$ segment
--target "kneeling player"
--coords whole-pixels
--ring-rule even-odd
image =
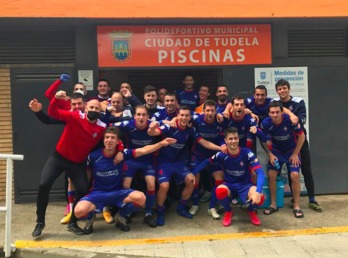
[[[224,183],[218,186],[216,190],[216,194],[217,198],[223,206],[225,210],[224,217],[222,223],[225,227],[231,225],[233,213],[230,205],[231,199],[231,192],[236,192],[243,203],[250,203],[247,212],[253,225],[257,225],[261,224],[256,212],[257,208],[263,204],[264,198],[262,194],[261,194],[264,181],[264,172],[255,155],[249,148],[239,147],[239,142],[238,129],[233,127],[232,127],[225,130],[225,140],[227,148],[227,153],[219,152],[209,159],[204,162],[193,171],[194,174],[206,166],[209,162],[213,164],[221,164],[224,170]],[[257,185],[253,185],[249,166],[257,173]]]
[[[114,165],[115,148],[119,138],[119,129],[114,127],[110,127],[106,129],[104,136],[104,142],[105,148],[100,149],[93,152],[89,155],[88,162],[93,174],[93,184],[91,192],[79,201],[75,208],[75,217],[80,218],[87,215],[88,219],[84,231],[85,235],[93,232],[93,222],[95,218],[93,210],[101,210],[105,206],[115,206],[119,208],[119,212],[115,216],[116,226],[125,231],[129,231],[130,229],[126,222],[125,216],[129,214],[135,210],[135,207],[143,207],[147,198],[145,196],[142,192],[130,189],[123,189],[122,186],[123,177],[122,172],[122,163]],[[136,158],[140,156],[148,154],[168,145],[176,142],[176,140],[171,138],[166,138],[162,142],[136,149],[124,149],[124,159]]]

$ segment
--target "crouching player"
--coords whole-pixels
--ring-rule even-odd
[[[210,158],[201,163],[193,172],[194,174],[198,172],[210,163],[213,164],[221,164],[224,171],[224,183],[220,185],[216,188],[216,194],[217,198],[223,206],[225,210],[224,217],[222,223],[225,227],[231,225],[233,213],[230,205],[231,201],[231,192],[236,192],[243,203],[249,203],[247,212],[252,224],[257,225],[261,224],[256,212],[257,208],[263,204],[264,200],[264,196],[261,194],[264,181],[264,172],[255,155],[249,148],[239,147],[239,143],[238,128],[231,127],[225,130],[225,140],[227,149],[227,153],[219,152]],[[251,169],[255,170],[257,177],[257,182],[256,187],[252,182]]]
[[[119,138],[119,129],[114,127],[108,127],[105,132],[104,137],[104,148],[95,151],[90,154],[88,158],[88,166],[92,171],[93,183],[91,191],[79,201],[75,208],[75,215],[78,219],[87,215],[87,220],[84,229],[84,234],[89,234],[93,232],[93,224],[95,217],[94,210],[102,210],[104,206],[115,206],[119,208],[119,212],[115,215],[116,227],[118,227],[123,231],[129,231],[130,227],[126,224],[126,220],[125,216],[134,211],[136,207],[143,207],[147,198],[142,192],[130,189],[123,189],[122,186],[123,179],[122,162],[114,166],[114,159],[117,145]],[[171,138],[166,138],[160,142],[140,148],[134,149],[125,149],[123,152],[124,156],[124,160],[135,158],[151,153],[163,147],[176,142],[176,140]]]

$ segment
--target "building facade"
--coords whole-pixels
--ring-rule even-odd
[[[14,194],[16,202],[31,202],[35,200],[42,167],[57,142],[62,126],[41,124],[27,106],[31,98],[38,98],[47,110],[48,102],[44,96],[45,89],[62,73],[69,73],[72,77],[71,81],[61,88],[70,93],[73,83],[83,79],[89,86],[90,94],[95,91],[96,82],[100,77],[110,80],[112,89],[116,90],[122,81],[130,81],[136,94],[141,98],[143,87],[148,84],[173,90],[182,86],[183,75],[188,72],[194,75],[197,89],[202,82],[212,86],[213,91],[218,84],[227,84],[231,95],[241,93],[246,96],[251,95],[257,78],[256,68],[282,68],[305,67],[307,72],[309,127],[313,171],[316,185],[316,192],[320,194],[348,192],[348,177],[345,172],[348,162],[345,156],[348,143],[345,131],[348,127],[343,108],[348,91],[347,83],[348,79],[348,4],[343,4],[339,1],[321,1],[321,5],[314,1],[292,1],[291,5],[284,1],[268,1],[264,3],[257,1],[207,1],[203,4],[196,0],[179,0],[167,4],[162,1],[121,1],[116,5],[111,1],[75,1],[73,9],[70,1],[51,1],[43,3],[32,1],[4,1],[0,13],[0,153],[24,154],[25,160],[15,162],[14,177]],[[132,53],[120,51],[121,41],[104,43],[109,30],[132,32],[136,37],[128,46]],[[0,160],[0,199],[4,199],[6,161]],[[55,184],[50,199],[60,199],[63,195],[63,179]],[[148,28],[147,50],[137,45]],[[134,64],[125,61],[131,53],[134,58],[140,47],[141,51]],[[103,51],[109,51],[113,59],[108,63],[103,56]],[[253,41],[255,33],[266,28],[266,32]],[[171,28],[183,28],[186,34],[178,34]],[[152,60],[152,50],[158,51],[156,58]],[[225,27],[232,28],[229,32],[223,31]],[[243,31],[235,28],[250,28]],[[284,76],[288,77],[284,68]]]

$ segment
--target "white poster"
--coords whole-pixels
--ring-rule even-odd
[[[92,91],[93,89],[93,70],[78,70],[78,81],[83,83],[86,87],[87,91]]]
[[[262,85],[266,86],[268,93],[268,97],[272,98],[279,97],[275,89],[275,85],[278,80],[283,79],[288,81],[290,85],[290,95],[294,97],[299,97],[303,99],[306,105],[307,119],[305,126],[307,133],[308,138],[309,136],[309,113],[308,106],[309,108],[308,95],[308,71],[307,67],[267,67],[263,68],[254,68],[255,87],[258,85]],[[281,177],[284,184],[284,192],[288,194],[290,193],[290,189],[288,184],[287,171],[284,166],[281,172]],[[257,148],[258,149],[257,154],[264,168],[265,168],[268,161],[264,152],[258,143]],[[304,181],[301,175],[301,192],[305,194],[306,190],[304,185]]]

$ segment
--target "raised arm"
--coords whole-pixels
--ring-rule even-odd
[[[176,143],[177,140],[173,138],[165,138],[165,139],[157,143],[151,145],[143,146],[145,147],[135,149],[135,155],[134,153],[135,158],[154,152],[163,147],[165,147],[171,144]]]
[[[49,115],[42,111],[42,104],[35,99],[34,99],[30,101],[29,106],[32,111],[33,111],[35,115],[42,123],[47,124],[64,124],[64,122],[60,120],[55,119],[49,116]]]
[[[46,90],[45,95],[49,100],[52,100],[55,96],[55,94],[59,87],[65,82],[69,81],[70,77],[68,74],[62,74],[59,79],[54,82],[54,83],[50,85],[50,87]]]
[[[59,102],[64,101],[67,97],[66,92],[64,91],[59,91],[54,95],[56,96],[52,99],[48,108],[48,112],[49,116],[51,116],[56,119],[66,121],[69,116],[73,113],[65,110],[60,110],[59,107]]]

